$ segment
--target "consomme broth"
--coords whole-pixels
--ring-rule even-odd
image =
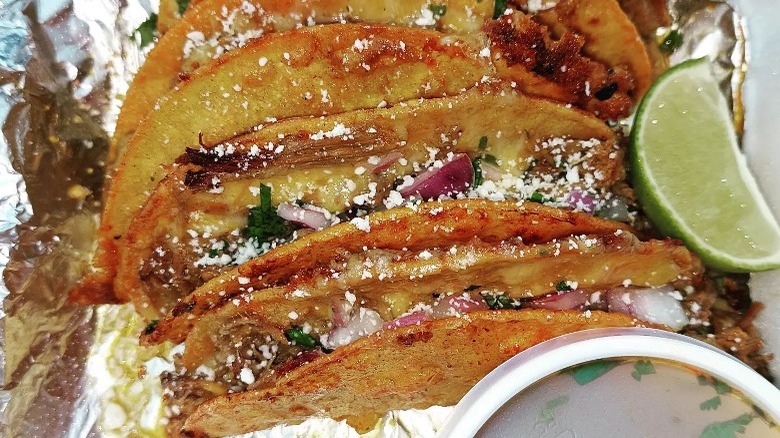
[[[726,383],[703,371],[673,362],[650,358],[620,358],[591,362],[564,370],[533,385],[507,402],[486,422],[476,436],[481,437],[597,438],[608,437],[693,437],[708,438],[731,437],[780,437],[780,429],[774,420],[740,392]]]

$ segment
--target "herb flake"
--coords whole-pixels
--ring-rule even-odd
[[[660,50],[665,53],[670,54],[674,52],[679,49],[682,45],[684,40],[682,34],[677,30],[671,30],[664,39],[659,46]]]
[[[488,137],[486,136],[482,136],[479,141],[478,146],[478,150],[482,151],[487,149],[488,143]]]
[[[508,0],[495,0],[493,19],[497,19],[504,15],[508,5]]]
[[[158,325],[160,321],[156,319],[151,321],[145,326],[144,331],[143,331],[145,335],[149,335],[153,333]]]
[[[247,237],[254,238],[260,242],[264,242],[272,238],[279,237],[285,237],[292,232],[292,227],[290,223],[279,217],[271,202],[271,187],[261,184],[259,192],[260,201],[260,205],[249,209],[248,221],[248,225],[243,232]]]
[[[483,297],[488,306],[491,310],[510,309],[518,309],[522,308],[522,302],[514,299],[503,294],[485,293]]]
[[[152,13],[144,22],[140,24],[131,37],[132,40],[138,43],[141,48],[142,48],[153,42],[157,35],[157,26],[158,16],[156,13]]]
[[[447,10],[447,6],[443,4],[431,4],[430,6],[429,4],[429,9],[433,14],[434,16],[438,18],[442,17],[446,14]]]
[[[317,341],[310,335],[304,332],[301,327],[295,326],[285,331],[285,335],[289,342],[294,342],[298,345],[309,348],[313,348],[317,345]]]
[[[178,7],[178,11],[180,15],[183,15],[188,7],[190,2],[190,0],[176,0],[177,5]]]

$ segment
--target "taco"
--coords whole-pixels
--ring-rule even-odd
[[[564,180],[557,197],[565,196],[575,187],[564,179],[572,162],[584,173],[599,175],[588,190],[580,183],[582,192],[605,190],[621,178],[620,154],[611,131],[597,119],[547,101],[530,98],[499,84],[485,84],[457,96],[411,102],[391,108],[366,110],[319,118],[282,121],[224,144],[218,149],[190,150],[156,188],[143,210],[134,218],[126,238],[114,287],[122,300],[128,300],[151,319],[168,312],[177,301],[215,275],[241,263],[280,240],[251,233],[252,213],[262,207],[260,188],[266,186],[271,192],[265,203],[288,211],[310,216],[314,219],[285,222],[276,236],[288,241],[294,227],[300,227],[298,234],[309,228],[321,228],[340,220],[349,220],[356,209],[368,212],[411,197],[482,196],[479,180],[499,179],[525,183],[526,198],[537,191],[553,196],[553,181]],[[430,182],[448,172],[449,179],[419,195],[411,192],[415,186],[403,188],[407,179],[418,180],[436,171]],[[534,178],[547,175],[565,175],[551,180],[547,191],[532,183]],[[559,150],[555,160],[549,155],[553,139]],[[341,134],[330,138],[324,133],[339,129]],[[522,200],[521,187],[514,187]]]
[[[454,405],[475,384],[488,373],[514,355],[543,341],[572,332],[603,327],[657,326],[640,322],[629,316],[595,311],[588,315],[578,312],[535,310],[505,310],[501,311],[475,311],[464,316],[431,320],[399,328],[382,330],[323,356],[310,355],[309,361],[290,362],[275,382],[246,391],[228,394],[205,401],[183,423],[184,432],[198,436],[223,436],[270,428],[278,424],[297,424],[311,417],[327,417],[343,420],[361,432],[369,431],[387,411],[393,409],[427,408],[433,405]],[[182,422],[181,414],[171,419],[176,426]]]
[[[448,34],[463,34],[478,33],[489,19],[500,12],[493,3],[479,0],[444,0],[434,4],[426,0],[404,0],[388,3],[360,0],[314,0],[281,2],[270,0],[211,0],[190,2],[186,13],[179,21],[175,21],[182,9],[174,0],[161,2],[158,29],[165,34],[151,51],[132,83],[118,119],[109,159],[112,163],[124,150],[130,138],[146,115],[151,112],[157,100],[198,68],[230,51],[246,45],[251,39],[304,26],[345,22],[382,23],[411,27],[429,27]],[[641,47],[635,47],[637,33],[630,20],[614,0],[602,0],[599,4],[586,9],[591,13],[594,9],[599,10],[599,19],[590,21],[587,27],[577,26],[578,21],[562,20],[552,23],[546,18],[540,22],[550,25],[557,40],[568,30],[583,37],[583,50],[609,67],[628,68],[637,81],[637,92],[632,96],[635,102],[641,97],[648,72],[647,55]],[[543,95],[551,86],[539,87],[544,81],[529,75],[529,83],[521,82],[521,88],[530,94]],[[592,0],[575,2],[579,8],[587,7]],[[562,99],[566,96],[557,90],[554,95]],[[561,5],[561,9],[570,10],[571,6]],[[615,53],[614,47],[626,49]],[[615,27],[622,33],[615,35]]]
[[[183,407],[181,421],[203,400],[184,397],[181,386],[186,382],[186,394],[199,383],[203,369],[212,370],[207,384],[212,395],[250,391],[247,400],[257,395],[256,389],[270,387],[291,367],[331,351],[338,355],[343,348],[361,350],[359,339],[374,332],[482,310],[542,308],[552,310],[624,310],[609,301],[625,295],[637,300],[682,289],[697,282],[702,267],[686,248],[673,241],[639,241],[627,227],[581,213],[567,212],[530,203],[464,200],[422,203],[416,210],[404,208],[368,215],[369,232],[347,224],[316,232],[272,251],[207,284],[187,299],[166,319],[149,327],[142,342],[184,341],[185,349],[179,365],[190,371],[166,377],[171,392]],[[369,414],[376,415],[390,409],[409,407],[380,404]],[[458,399],[427,399],[424,404],[451,403]],[[681,325],[686,317],[677,305],[668,311],[678,310]],[[272,421],[297,421],[295,416]]]

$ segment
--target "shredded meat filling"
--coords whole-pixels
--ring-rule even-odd
[[[566,100],[595,114],[602,119],[616,120],[629,114],[632,104],[632,94],[634,83],[632,75],[623,67],[610,68],[581,55],[584,39],[580,36],[570,32],[564,33],[559,40],[552,40],[548,34],[547,28],[533,21],[530,17],[520,14],[516,14],[489,22],[485,26],[485,30],[489,37],[493,48],[499,52],[510,68],[517,65],[562,87],[567,93]],[[534,94],[533,87],[524,91]]]

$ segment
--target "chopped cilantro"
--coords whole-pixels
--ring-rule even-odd
[[[488,137],[486,136],[482,136],[479,141],[478,148],[478,150],[483,151],[481,150],[486,150],[488,143]]]
[[[295,326],[285,331],[285,336],[289,341],[294,342],[298,345],[310,348],[314,348],[317,344],[317,342],[310,334],[304,333],[301,327]]]
[[[671,30],[667,35],[662,42],[659,47],[661,51],[670,54],[672,53],[681,47],[683,43],[683,37],[681,33],[677,30]]]
[[[533,202],[542,203],[548,202],[551,200],[546,198],[545,198],[542,194],[536,191],[528,198],[528,199]]]
[[[143,331],[145,335],[149,335],[153,333],[155,330],[160,321],[158,320],[153,320],[148,323],[148,324],[144,329],[144,331]]]
[[[560,281],[555,285],[556,290],[560,292],[570,291],[573,289],[568,285],[567,281]]]
[[[494,8],[493,19],[497,19],[504,15],[505,12],[507,8],[508,0],[495,0]]]
[[[484,177],[482,172],[481,163],[483,159],[482,155],[472,159],[472,164],[474,171],[474,182],[473,187],[475,188],[481,186],[484,181]]]
[[[146,21],[145,21],[136,29],[131,37],[134,41],[138,42],[142,48],[153,42],[157,34],[156,30],[158,17],[157,13],[152,13]]]
[[[176,0],[178,8],[178,11],[180,15],[184,14],[189,4],[190,0]]]
[[[506,309],[519,309],[522,307],[522,303],[518,300],[513,299],[503,294],[499,294],[485,293],[483,297],[489,308],[493,310]]]
[[[429,9],[433,14],[436,17],[442,17],[446,14],[447,10],[447,6],[443,4],[431,4],[430,6],[429,4]]]
[[[469,292],[477,289],[481,287],[482,286],[476,285],[471,285],[463,289],[464,292]]]
[[[472,164],[474,169],[474,174],[475,174],[473,187],[479,187],[484,181],[484,176],[482,170],[482,163],[483,161],[497,166],[497,160],[495,156],[488,154],[484,154],[477,157],[472,160]]]
[[[248,237],[256,238],[258,241],[263,242],[275,237],[285,237],[291,233],[292,227],[290,223],[278,216],[276,210],[271,203],[271,187],[261,184],[260,189],[260,205],[249,209],[248,222],[248,226],[244,229],[244,234]]]

